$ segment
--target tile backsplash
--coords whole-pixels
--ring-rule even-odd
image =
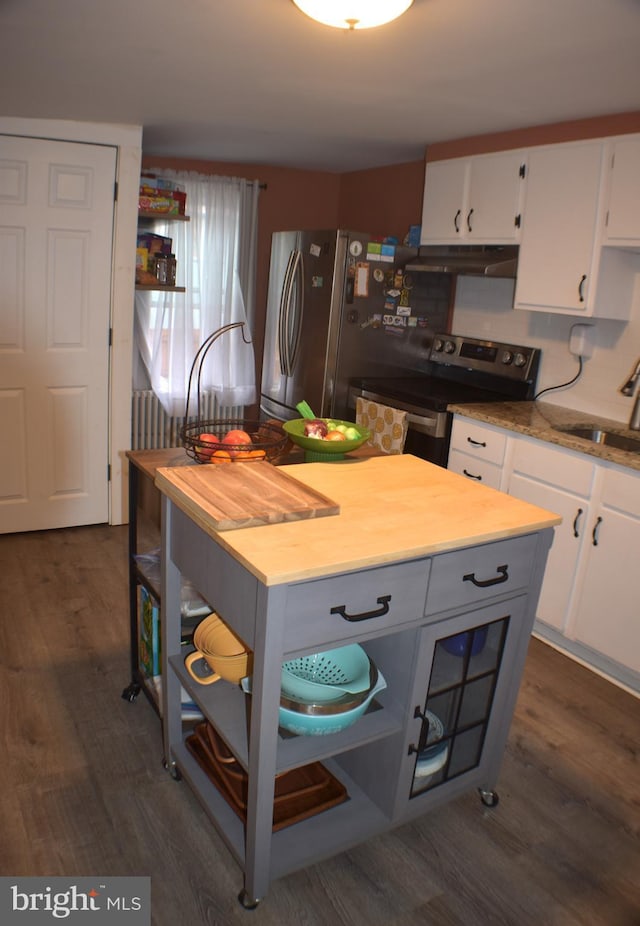
[[[538,347],[542,350],[542,361],[538,379],[538,391],[573,380],[579,368],[578,360],[568,351],[570,329],[576,323],[593,324],[593,356],[583,361],[582,375],[573,385],[544,394],[540,400],[615,420],[626,425],[631,414],[633,400],[620,394],[619,390],[640,355],[640,275],[638,273],[630,322],[619,322],[603,319],[586,319],[574,316],[513,310],[514,280],[458,276],[452,328],[453,333]]]

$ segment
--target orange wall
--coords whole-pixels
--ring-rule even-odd
[[[374,236],[396,236],[401,243],[407,233],[410,225],[420,224],[421,219],[424,177],[424,161],[419,161],[343,174],[341,179],[338,223],[339,227],[369,232]]]
[[[426,159],[430,161],[537,145],[560,143],[588,138],[606,137],[611,135],[640,133],[640,111],[618,114],[533,127],[507,132],[489,134],[433,144],[428,147]]]

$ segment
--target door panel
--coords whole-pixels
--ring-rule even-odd
[[[108,407],[111,262],[116,149],[111,147],[4,136],[0,136],[0,427],[4,436],[0,453],[0,531],[9,532],[44,529],[104,522],[108,520]]]

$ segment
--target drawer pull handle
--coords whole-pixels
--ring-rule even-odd
[[[479,580],[475,578],[475,574],[468,574],[463,577],[463,581],[471,581],[476,587],[483,588],[490,587],[504,582],[508,580],[508,567],[506,564],[498,567],[496,571],[501,574],[500,575],[488,580]]]
[[[351,615],[347,614],[345,605],[332,607],[329,612],[332,614],[338,614],[345,620],[353,622],[366,620],[386,615],[389,611],[389,603],[391,599],[391,595],[386,595],[377,598],[377,603],[381,605],[379,609],[359,614]]]
[[[471,473],[464,468],[463,469],[463,474],[469,478],[476,479],[474,480],[482,481],[482,476]]]
[[[469,437],[467,437],[467,441],[472,445],[474,446],[486,448],[487,444],[485,443],[487,442],[477,441]]]

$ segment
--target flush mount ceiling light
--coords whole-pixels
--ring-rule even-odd
[[[402,15],[412,4],[414,0],[293,0],[296,6],[304,13],[311,18],[326,25],[343,29],[365,29],[379,26],[388,23]]]

